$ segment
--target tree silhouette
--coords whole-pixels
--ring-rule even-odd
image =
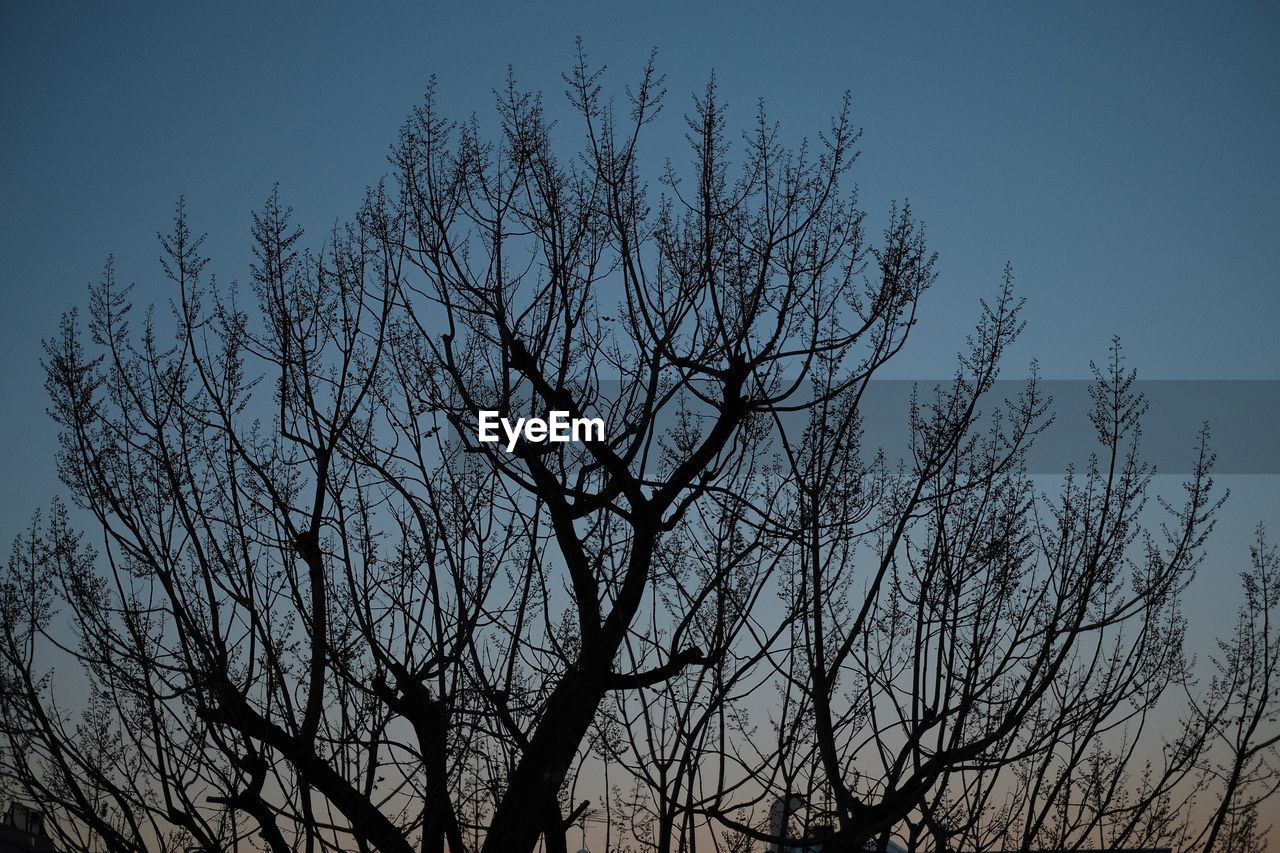
[[[1010,272],[982,312],[950,382],[920,394],[904,416],[905,458],[861,446],[867,386],[906,343],[936,264],[909,206],[896,207],[874,241],[850,184],[858,137],[847,103],[814,142],[789,151],[762,109],[738,143],[712,80],[686,117],[692,169],[665,168],[651,190],[638,151],[665,93],[651,63],[621,105],[607,99],[581,52],[565,86],[584,128],[578,150],[558,148],[540,98],[509,84],[497,94],[498,134],[441,117],[430,89],[392,147],[392,176],[370,192],[356,216],[310,249],[275,191],[254,218],[250,293],[214,281],[182,204],[161,248],[174,304],[172,324],[136,312],[109,262],[83,317],[72,312],[46,348],[47,385],[61,440],[58,469],[76,511],[59,504],[15,543],[0,602],[5,784],[50,812],[65,844],[113,850],[204,850],[563,851],[586,820],[629,849],[747,849],[791,837],[835,852],[889,844],[972,850],[1176,843],[1195,837],[1210,850],[1274,784],[1275,681],[1261,689],[1241,667],[1276,658],[1275,625],[1255,621],[1224,650],[1222,680],[1146,765],[1138,745],[1159,701],[1189,681],[1180,604],[1217,511],[1205,434],[1190,479],[1162,529],[1145,521],[1151,474],[1139,456],[1142,403],[1117,346],[1095,376],[1093,422],[1100,449],[1051,496],[1037,491],[1024,465],[1028,448],[1052,418],[1034,374],[1016,401],[989,400],[1003,354],[1022,328]],[[476,440],[477,412],[603,418],[605,441],[499,445]],[[1189,804],[1213,767],[1211,750],[1237,712],[1258,719],[1235,749],[1211,828],[1196,836]],[[1251,596],[1250,614],[1270,613],[1275,596]],[[59,698],[75,678],[85,696],[77,707]],[[78,511],[94,528],[93,548],[71,521]],[[767,821],[777,802],[788,803],[781,827]]]

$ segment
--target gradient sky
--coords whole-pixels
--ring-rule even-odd
[[[276,183],[314,238],[356,208],[365,187],[386,173],[386,150],[433,73],[445,111],[493,127],[490,93],[511,66],[526,87],[545,90],[553,111],[562,112],[560,72],[569,66],[578,34],[618,94],[656,46],[671,96],[646,149],[650,164],[686,159],[680,117],[714,68],[733,118],[746,125],[760,97],[791,139],[817,134],[848,89],[864,134],[856,177],[877,232],[891,200],[909,198],[940,254],[942,280],[925,302],[923,328],[895,367],[900,378],[945,377],[982,296],[992,294],[1005,261],[1011,261],[1028,302],[1026,334],[1006,364],[1013,377],[1035,356],[1049,378],[1082,378],[1116,333],[1145,378],[1280,379],[1280,350],[1274,330],[1280,307],[1280,4],[962,4],[606,3],[589,3],[243,4],[4,3],[0,11],[0,434],[3,445],[0,534],[4,542],[58,491],[39,360],[41,339],[54,333],[59,314],[86,301],[86,287],[114,252],[120,279],[137,281],[136,304],[167,301],[154,233],[169,226],[176,197],[186,195],[194,229],[209,231],[210,268],[222,280],[247,277],[249,216]],[[1253,523],[1277,519],[1280,477],[1242,478],[1218,542],[1238,562]],[[577,126],[565,121],[558,131],[571,141]]]

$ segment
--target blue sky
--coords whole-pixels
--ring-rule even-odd
[[[0,534],[6,539],[57,492],[54,439],[41,386],[40,340],[54,332],[59,314],[86,301],[86,287],[114,252],[120,279],[138,281],[135,303],[166,302],[154,232],[168,227],[176,197],[185,193],[195,229],[209,231],[210,268],[222,280],[247,277],[249,215],[276,183],[314,237],[354,209],[364,189],[386,172],[386,150],[433,73],[446,111],[491,122],[491,88],[502,84],[508,66],[559,111],[561,80],[580,34],[616,92],[636,75],[654,46],[670,92],[663,119],[648,138],[650,163],[685,158],[680,117],[714,68],[732,114],[745,125],[760,97],[791,138],[817,134],[848,89],[864,136],[856,179],[876,229],[893,199],[909,198],[940,254],[942,281],[926,301],[921,332],[896,366],[901,378],[945,377],[982,296],[993,292],[1005,261],[1011,261],[1028,302],[1027,332],[1006,367],[1016,377],[1034,356],[1050,378],[1082,378],[1116,333],[1145,378],[1280,378],[1274,323],[1280,315],[1280,6],[1258,4],[868,4],[686,3],[155,4],[3,4],[0,13],[0,389],[4,487],[0,492]],[[1227,542],[1276,512],[1277,478],[1240,483]],[[571,141],[576,128],[566,120],[557,131]]]

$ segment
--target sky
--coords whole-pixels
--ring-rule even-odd
[[[893,200],[909,199],[940,256],[941,281],[924,303],[921,330],[892,366],[898,378],[945,377],[984,296],[992,295],[1007,260],[1028,300],[1026,333],[1006,362],[1006,376],[1023,375],[1032,357],[1049,378],[1084,378],[1117,334],[1143,377],[1165,379],[1280,379],[1274,324],[1280,313],[1280,159],[1280,8],[1272,4],[820,4],[684,2],[325,4],[4,3],[0,10],[0,163],[0,441],[14,450],[3,462],[0,535],[6,537],[58,491],[39,358],[63,311],[86,302],[87,287],[113,253],[119,279],[136,282],[135,303],[165,305],[171,294],[160,274],[156,233],[169,227],[176,198],[185,195],[195,230],[207,232],[211,269],[223,282],[248,276],[250,215],[276,184],[314,238],[354,211],[365,189],[388,172],[386,154],[402,121],[435,75],[439,101],[449,115],[492,123],[492,93],[511,67],[522,85],[544,92],[563,139],[575,141],[560,76],[572,60],[577,35],[619,98],[654,48],[670,93],[645,150],[652,165],[687,159],[681,116],[713,70],[733,120],[748,123],[760,98],[791,140],[817,135],[848,90],[863,134],[857,180],[874,234]]]
[[[134,303],[168,302],[155,234],[169,226],[177,197],[184,196],[219,280],[247,279],[250,216],[275,185],[314,237],[352,213],[366,188],[387,173],[387,147],[434,75],[444,111],[492,127],[492,93],[511,69],[525,87],[544,91],[564,139],[576,140],[561,94],[578,35],[618,98],[655,48],[670,96],[645,150],[652,163],[687,160],[680,118],[713,69],[733,120],[746,127],[760,98],[789,139],[814,138],[850,91],[856,123],[864,129],[856,179],[874,231],[883,225],[891,201],[909,199],[940,256],[941,281],[924,302],[921,329],[894,366],[900,379],[946,377],[983,298],[993,294],[1009,261],[1027,301],[1025,334],[1007,362],[1009,376],[1023,375],[1032,357],[1049,378],[1086,378],[1090,360],[1103,360],[1112,334],[1121,336],[1132,364],[1147,378],[1280,380],[1280,352],[1274,329],[1280,308],[1280,6],[1273,4],[956,4],[613,2],[588,3],[170,4],[4,3],[0,12],[0,441],[11,450],[0,463],[0,536],[7,540],[59,491],[54,466],[56,443],[42,387],[41,340],[54,334],[60,314],[87,301],[87,287],[113,253],[119,279],[137,282]],[[1229,477],[1237,496],[1218,536],[1220,546],[1241,557],[1254,523],[1270,520],[1280,530],[1280,477]]]

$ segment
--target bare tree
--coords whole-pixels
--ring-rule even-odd
[[[1100,450],[1051,497],[1037,492],[1023,464],[1032,441],[1052,420],[1035,378],[1016,401],[989,400],[1004,352],[1022,327],[1010,272],[981,318],[951,382],[919,397],[904,417],[905,458],[863,447],[862,418],[869,384],[906,343],[937,264],[908,205],[894,208],[874,241],[849,183],[858,137],[847,103],[815,141],[789,151],[762,109],[738,142],[712,80],[686,117],[693,168],[658,172],[655,196],[638,152],[665,94],[651,64],[621,104],[606,100],[581,51],[565,88],[584,130],[578,151],[557,147],[541,99],[509,83],[497,96],[498,133],[442,118],[430,89],[392,147],[393,172],[350,221],[309,249],[276,192],[254,216],[250,294],[212,279],[182,205],[163,244],[163,269],[174,291],[172,323],[137,318],[109,263],[82,322],[72,313],[46,349],[47,383],[62,443],[58,469],[76,507],[101,536],[91,550],[61,505],[17,540],[0,601],[6,784],[51,810],[66,843],[109,849],[483,851],[566,850],[575,825],[600,820],[613,843],[648,850],[744,849],[791,834],[839,852],[900,839],[941,849],[1157,842],[1179,833],[1177,805],[1228,713],[1210,702],[1166,743],[1162,763],[1130,776],[1150,714],[1171,688],[1188,682],[1180,604],[1215,514],[1206,435],[1181,503],[1160,535],[1143,527],[1150,475],[1138,452],[1142,402],[1116,348],[1096,377],[1093,419]],[[481,442],[483,411],[515,418],[556,411],[604,422],[603,440]],[[1238,749],[1207,846],[1275,784],[1255,725]],[[1277,700],[1232,661],[1276,657],[1250,635],[1224,650],[1233,708],[1271,722]],[[83,674],[83,715],[67,712],[62,663]]]
[[[1265,826],[1258,825],[1258,806],[1272,796],[1280,785],[1280,646],[1280,625],[1276,618],[1280,600],[1280,564],[1275,547],[1268,544],[1263,527],[1258,526],[1256,543],[1252,546],[1250,570],[1241,574],[1244,597],[1231,638],[1219,641],[1219,654],[1212,661],[1215,670],[1204,699],[1191,698],[1196,721],[1217,750],[1211,750],[1202,761],[1202,788],[1221,787],[1221,796],[1209,822],[1193,841],[1204,850],[1263,850]]]

